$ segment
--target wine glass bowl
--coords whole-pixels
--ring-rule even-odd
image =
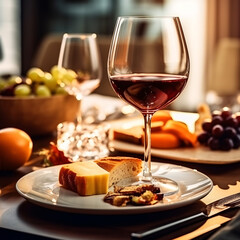
[[[58,62],[58,69],[60,72],[62,83],[69,94],[75,95],[78,100],[81,100],[84,96],[88,95],[96,89],[100,85],[101,75],[101,65],[98,47],[96,38],[97,38],[96,34],[67,34],[67,33],[63,35]]]
[[[180,21],[178,17],[118,17],[109,51],[107,66],[110,83],[118,96],[141,112],[144,118],[145,133],[144,136],[144,159],[143,174],[140,181],[149,182],[164,182],[163,179],[156,180],[156,177],[152,177],[151,166],[151,118],[156,111],[164,108],[180,95],[186,84],[188,79],[190,66],[188,51]],[[169,189],[176,185],[175,183],[170,184],[167,179],[166,182],[171,185]]]
[[[109,55],[108,65],[109,77],[114,90],[122,98],[129,103],[137,108],[141,112],[148,112],[153,113],[158,110],[163,108],[168,105],[180,94],[184,87],[188,78],[189,72],[189,58],[180,22],[177,17],[151,17],[122,17],[118,19]],[[129,82],[135,86],[129,87]],[[125,80],[130,78],[130,81]]]

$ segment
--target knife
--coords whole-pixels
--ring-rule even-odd
[[[187,240],[194,239],[195,239],[200,236],[204,235],[213,231],[215,231],[222,226],[231,220],[231,218],[220,216],[215,216],[209,219],[201,226],[195,230],[193,231],[178,237],[171,240],[184,240],[189,239]]]
[[[240,206],[240,193],[238,193],[223,198],[213,202],[207,205],[205,211],[190,216],[161,226],[148,230],[144,232],[135,233],[131,233],[132,240],[133,239],[144,239],[166,233],[169,230],[178,228],[204,220],[212,217],[231,208],[238,207]]]

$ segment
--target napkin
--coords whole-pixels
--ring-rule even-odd
[[[238,212],[232,220],[223,228],[214,234],[209,240],[224,240],[228,239],[235,240],[239,240],[240,238],[240,211],[238,211]]]

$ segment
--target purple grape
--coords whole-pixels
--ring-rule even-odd
[[[203,144],[207,144],[208,140],[210,136],[211,135],[207,132],[202,132],[204,133],[199,134],[197,138],[200,143]]]
[[[238,123],[239,128],[240,126],[240,112],[239,112],[237,113],[236,113],[235,117]]]
[[[202,129],[207,132],[211,133],[212,127],[212,126],[211,122],[207,121],[206,121],[202,123]]]
[[[233,144],[234,144],[233,148],[236,149],[240,147],[240,134],[237,134],[233,139]]]
[[[214,126],[220,124],[220,126],[223,122],[223,118],[220,116],[214,116],[212,119],[212,126]]]
[[[222,111],[221,115],[223,119],[225,119],[231,116],[232,114],[231,110],[227,107],[224,107],[222,110]]]
[[[238,126],[238,122],[236,118],[234,118],[231,116],[227,118],[224,120],[224,126],[227,126],[235,128]]]
[[[224,135],[227,137],[232,138],[236,137],[237,133],[235,129],[231,127],[226,127],[224,131]]]
[[[224,133],[224,129],[221,125],[217,124],[218,125],[213,126],[212,131],[212,136],[217,137],[215,138],[220,138],[223,134]]]
[[[208,146],[209,146],[211,150],[219,150],[220,148],[220,144],[219,140],[213,137],[210,137],[208,141]]]
[[[229,138],[225,138],[221,140],[221,150],[227,151],[231,150],[234,146],[233,140]]]
[[[237,133],[239,133],[240,135],[240,126],[236,128]]]

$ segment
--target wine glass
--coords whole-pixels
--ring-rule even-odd
[[[148,183],[152,183],[156,185],[163,186],[167,194],[175,193],[178,189],[177,183],[171,180],[153,176],[151,169],[151,118],[156,111],[164,108],[177,98],[184,88],[188,79],[190,66],[188,52],[179,17],[139,17],[129,16],[127,17],[119,17],[116,24],[109,51],[107,66],[110,83],[118,96],[141,112],[144,118],[144,160],[142,176],[137,180],[132,180],[131,184]]]
[[[0,62],[3,58],[3,52],[1,39],[0,37]]]
[[[60,73],[62,81],[62,84],[66,90],[70,95],[74,95],[80,102],[84,96],[88,95],[96,89],[100,85],[101,75],[101,65],[98,47],[97,44],[97,34],[68,34],[66,33],[63,35],[58,62],[58,69]],[[77,119],[77,123],[81,122],[81,114],[78,114]]]

